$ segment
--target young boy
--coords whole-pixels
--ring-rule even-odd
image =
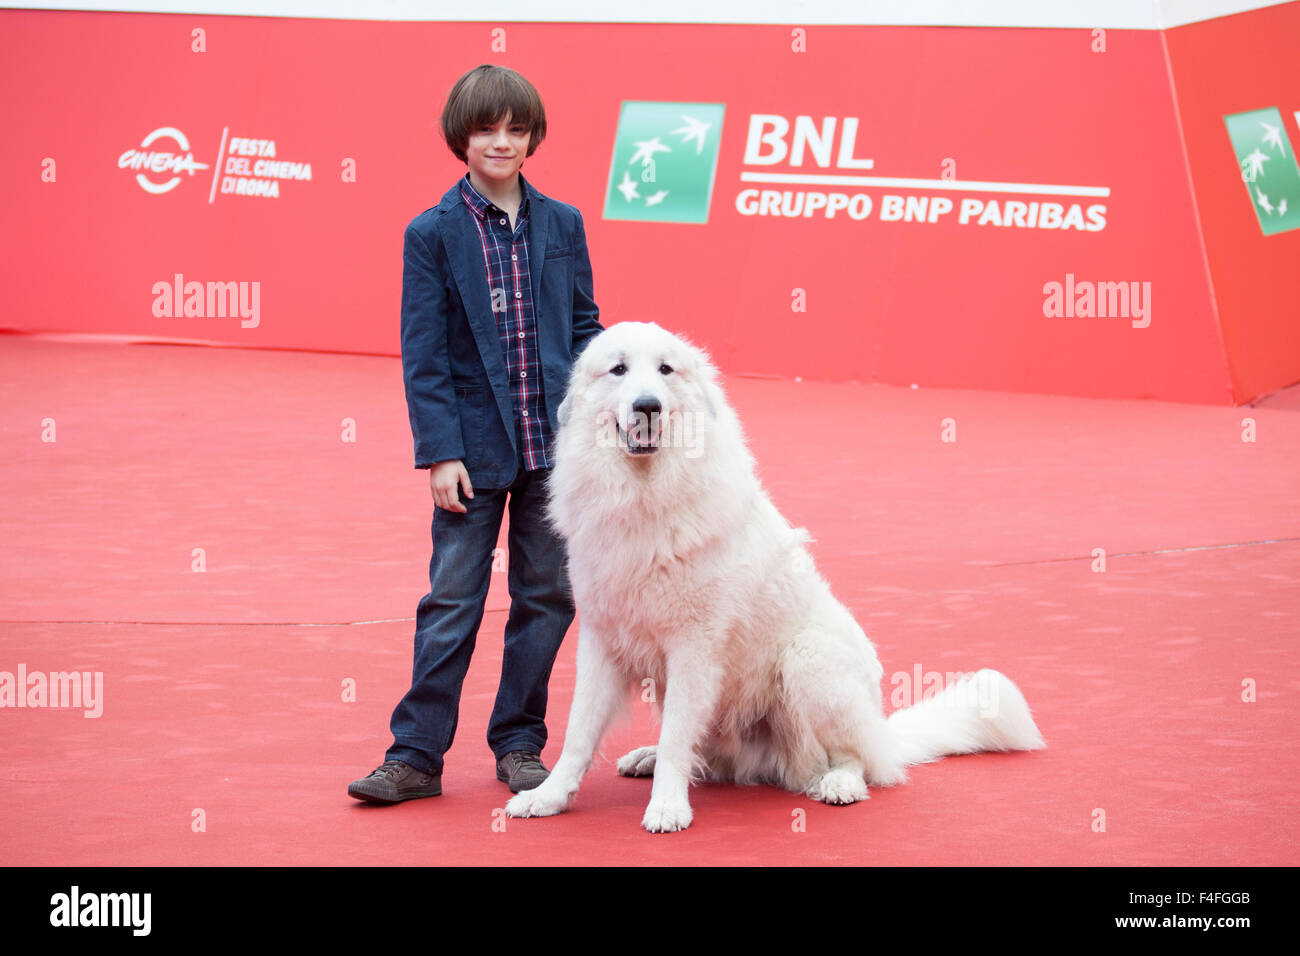
[[[545,522],[544,509],[557,412],[573,361],[589,340],[601,331],[581,213],[576,208],[541,194],[519,172],[547,133],[543,105],[535,88],[516,71],[484,64],[461,76],[450,93],[441,118],[443,138],[469,170],[435,206],[413,219],[405,233],[401,333],[405,388],[418,468],[429,468],[433,502],[430,592],[418,604],[412,684],[391,717],[392,743],[381,766],[347,788],[350,796],[370,802],[391,803],[440,794],[443,758],[455,735],[461,689],[484,611],[495,546],[508,499],[510,612],[505,626],[502,674],[487,737],[497,761],[497,776],[516,792],[538,786],[548,774],[539,757],[548,737],[545,722],[548,680],[555,656],[575,613],[564,565],[564,546]]]

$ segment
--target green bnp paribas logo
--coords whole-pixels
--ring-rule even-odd
[[[604,210],[605,219],[692,223],[707,223],[716,169],[725,104],[624,101],[622,105],[615,140]]]
[[[1300,171],[1278,108],[1269,108],[1224,116],[1228,133],[1241,171],[1241,175],[1262,231],[1265,236],[1300,228]]]

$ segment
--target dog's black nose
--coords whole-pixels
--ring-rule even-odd
[[[661,402],[653,396],[645,395],[636,399],[633,404],[632,409],[635,414],[647,416],[656,415],[661,412]]]

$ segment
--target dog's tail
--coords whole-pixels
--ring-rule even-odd
[[[1021,692],[1009,678],[995,670],[983,669],[966,676],[933,695],[889,716],[888,725],[894,730],[904,764],[909,765],[928,762],[944,756],[989,751],[1036,750],[1046,746]]]

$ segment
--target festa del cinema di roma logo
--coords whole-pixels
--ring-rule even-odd
[[[279,199],[281,181],[310,181],[312,177],[311,163],[279,159],[276,140],[229,136],[229,127],[223,129],[217,161],[212,166],[196,161],[187,136],[177,127],[160,127],[147,134],[138,146],[127,149],[118,157],[118,168],[135,171],[137,184],[147,193],[154,195],[167,194],[200,171],[213,170],[208,202],[213,203],[217,194]]]
[[[961,225],[1100,232],[1106,228],[1109,186],[956,180],[952,164],[939,179],[868,175],[875,160],[858,154],[858,117],[824,117],[751,114],[749,118],[740,181],[749,185],[737,191],[734,207],[742,215],[838,218],[934,223],[955,219]],[[604,219],[707,224],[716,175],[725,103],[624,101],[621,106],[612,154],[603,215]]]

